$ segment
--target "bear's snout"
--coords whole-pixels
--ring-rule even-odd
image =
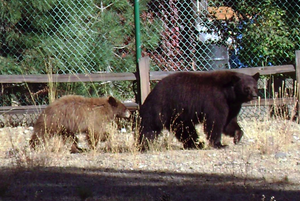
[[[250,100],[257,99],[258,97],[258,89],[254,87],[247,87],[244,89],[246,96],[247,94],[247,99]]]
[[[125,118],[129,118],[131,115],[131,113],[128,109],[125,114]]]
[[[131,115],[131,113],[127,108],[126,111],[125,111],[119,116],[122,118],[129,118]]]
[[[258,97],[257,91],[256,93],[255,90],[252,94],[252,99],[257,99]]]

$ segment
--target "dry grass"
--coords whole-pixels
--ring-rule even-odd
[[[299,125],[294,122],[287,120],[269,120],[264,121],[263,123],[255,122],[242,122],[242,127],[244,128],[245,134],[244,138],[249,142],[250,149],[259,150],[261,154],[265,154],[269,155],[278,152],[284,152],[288,150],[292,144],[291,143],[294,136],[299,136],[300,129]]]
[[[46,140],[46,144],[40,146],[35,150],[31,150],[28,143],[32,133],[32,128],[26,129],[22,127],[10,128],[12,127],[6,127],[0,130],[0,141],[2,146],[0,148],[0,156],[4,158],[10,158],[15,166],[26,168],[45,166],[49,166],[55,162],[52,161],[69,154],[70,147],[73,142],[71,138],[65,144],[60,137],[56,137]],[[258,151],[263,155],[268,155],[289,150],[294,137],[300,136],[300,126],[292,121],[281,119],[275,119],[267,118],[262,122],[253,120],[253,121],[246,120],[240,121],[240,124],[243,129],[245,134],[242,140],[243,148],[249,150]],[[131,124],[125,129],[118,130],[117,125],[114,123],[109,125],[110,134],[107,141],[99,143],[95,149],[91,149],[86,142],[84,133],[77,136],[79,139],[79,147],[88,151],[84,154],[89,154],[94,155],[98,153],[123,153],[138,154],[135,141],[136,131],[130,131]],[[179,150],[183,149],[182,145],[173,135],[173,134],[163,130],[163,134],[155,141],[150,149],[150,153],[155,152],[163,152],[169,150]],[[200,124],[197,129],[199,133],[199,141],[203,142],[207,145],[208,143],[205,135],[202,131],[202,127]],[[230,146],[234,146],[232,137],[223,136],[223,143]],[[204,149],[211,149],[211,148],[205,145]]]
[[[257,167],[248,167],[252,162],[252,157],[253,153],[258,153],[261,159],[267,158],[279,152],[287,153],[300,144],[300,143],[291,143],[295,138],[300,137],[300,125],[294,122],[282,119],[274,119],[266,118],[264,122],[252,121],[241,121],[240,123],[245,133],[240,146],[234,146],[232,138],[223,136],[223,143],[229,145],[228,150],[220,151],[207,147],[201,152],[183,151],[181,143],[178,142],[171,133],[164,131],[163,135],[155,142],[151,150],[147,153],[142,154],[137,151],[134,138],[134,131],[127,130],[119,131],[116,124],[112,124],[110,129],[111,133],[107,141],[100,143],[96,148],[80,154],[71,154],[69,151],[72,143],[72,139],[64,143],[62,139],[58,137],[47,140],[47,143],[34,151],[30,149],[28,144],[32,131],[21,127],[13,128],[7,127],[0,130],[0,141],[2,145],[0,148],[0,156],[3,167],[12,167],[19,172],[21,170],[30,170],[39,171],[46,167],[76,167],[86,169],[103,167],[111,169],[122,170],[141,170],[146,171],[150,170],[159,171],[175,171],[192,172],[203,171],[210,175],[215,173],[234,176],[234,178],[242,176],[244,180],[240,183],[247,188],[254,188],[255,185],[251,183],[251,174]],[[103,200],[107,201],[114,200],[158,200],[151,192],[136,194],[128,199],[116,196],[109,196],[106,198],[96,199],[94,190],[89,184],[80,182],[75,184],[74,192],[79,200]],[[267,183],[279,183],[282,185],[289,183],[290,178],[287,173],[279,177],[267,174],[263,176],[263,181]],[[10,186],[14,186],[11,179],[3,179],[0,183],[0,198],[10,194]],[[225,192],[235,191],[236,185],[240,185],[239,181],[228,184],[224,180],[222,184],[226,184]],[[160,200],[174,200],[172,194],[164,193],[160,195]],[[199,126],[200,139],[205,141],[206,139],[202,131],[201,126]],[[267,165],[273,166],[275,162],[261,163],[262,168]],[[84,136],[80,142],[80,146],[86,146]],[[214,158],[222,153],[224,159],[216,159]],[[196,155],[201,158],[202,165],[197,164],[200,162]],[[267,201],[272,199],[266,196],[263,200]],[[41,195],[37,192],[36,199],[39,199]],[[236,163],[229,160],[238,161],[237,165]],[[14,173],[10,177],[16,177]],[[241,160],[238,156],[243,155]],[[197,166],[201,170],[195,169]],[[152,180],[150,175],[149,182]],[[232,164],[235,164],[233,169]],[[206,188],[212,188],[208,186]]]
[[[93,168],[103,167],[116,169],[117,173],[128,177],[126,173],[118,173],[119,171],[128,169],[133,170],[150,170],[166,172],[171,170],[168,168],[174,166],[174,173],[178,171],[187,173],[194,171],[195,166],[201,167],[200,172],[204,171],[209,174],[217,173],[221,175],[229,175],[235,178],[242,176],[243,180],[228,182],[226,176],[224,181],[212,180],[215,186],[224,185],[227,187],[221,187],[221,192],[225,192],[231,194],[236,191],[246,193],[253,192],[249,189],[255,188],[256,183],[253,183],[251,174],[257,168],[261,168],[260,165],[256,167],[248,167],[253,162],[251,158],[253,153],[258,153],[261,158],[268,158],[279,152],[287,153],[296,144],[291,142],[295,136],[300,137],[300,126],[294,122],[281,119],[279,120],[267,118],[264,122],[252,121],[241,121],[240,123],[245,133],[240,146],[234,146],[232,137],[223,137],[223,143],[229,145],[228,150],[223,152],[222,158],[215,159],[221,152],[207,147],[203,151],[193,154],[194,152],[179,150],[183,147],[171,134],[165,131],[163,136],[153,145],[152,150],[147,153],[140,154],[135,147],[134,132],[120,132],[115,124],[111,125],[111,135],[107,141],[99,144],[95,150],[90,150],[85,153],[79,154],[70,154],[69,150],[72,143],[71,139],[65,145],[62,140],[58,137],[48,140],[45,146],[40,147],[34,151],[29,148],[28,143],[32,130],[25,130],[21,127],[13,128],[6,127],[0,131],[0,141],[2,145],[0,148],[0,158],[7,163],[1,165],[13,167],[19,172],[21,170],[30,170],[39,171],[44,167],[79,167],[85,169],[92,169],[90,174],[93,174]],[[88,183],[75,183],[74,190],[77,200],[102,200],[106,201],[119,200],[134,200],[157,201],[157,197],[149,191],[145,194],[140,192],[129,198],[116,196],[101,197],[101,199],[97,199],[94,190]],[[290,177],[287,173],[279,177],[267,174],[263,176],[263,181],[269,184],[284,185],[290,183]],[[10,189],[14,185],[10,179],[4,178],[0,183],[0,198],[10,194]],[[161,192],[159,200],[177,200],[171,193]],[[186,183],[189,179],[181,175],[177,185]],[[34,196],[36,200],[42,199],[44,193],[37,191]],[[267,201],[276,199],[269,196],[263,196],[258,200],[263,200]],[[206,140],[200,126],[198,130],[200,131],[200,139]],[[207,188],[209,193],[211,184],[203,184],[203,188]],[[261,164],[261,166],[271,166],[274,164],[269,162]],[[245,190],[235,190],[240,185],[244,186]],[[149,181],[156,180],[153,176],[149,175]],[[202,165],[197,164],[199,160],[196,155],[201,158]],[[180,163],[187,165],[188,169],[181,167]],[[162,161],[162,159],[170,158],[170,161]],[[172,181],[165,181],[171,185]],[[14,192],[17,194],[22,194],[22,192]],[[233,155],[231,155],[231,149],[233,149]],[[242,155],[241,161],[238,155]],[[228,158],[232,157],[233,162]],[[235,165],[234,161],[238,161]],[[195,161],[197,165],[193,165]]]
[[[293,169],[297,164],[291,167],[287,164],[282,164],[273,157],[278,153],[293,153],[300,148],[300,125],[287,119],[284,113],[278,113],[277,118],[263,117],[263,122],[256,119],[244,120],[239,122],[245,133],[240,145],[234,146],[232,138],[223,135],[222,143],[230,146],[224,150],[216,150],[209,147],[201,125],[198,126],[199,140],[205,144],[204,150],[183,150],[182,144],[177,141],[173,134],[166,131],[154,142],[148,153],[139,153],[136,147],[137,128],[133,129],[137,122],[122,123],[121,129],[115,122],[109,125],[110,134],[107,141],[99,143],[95,149],[90,149],[83,134],[78,134],[79,140],[79,146],[87,151],[80,154],[71,154],[70,149],[73,142],[70,138],[65,144],[59,136],[47,140],[45,145],[39,147],[35,150],[30,149],[29,142],[32,132],[32,128],[17,127],[13,128],[8,126],[0,129],[0,159],[2,168],[10,168],[15,171],[0,175],[0,199],[10,195],[23,193],[18,191],[11,193],[12,189],[16,189],[13,178],[19,178],[21,174],[30,172],[31,176],[25,176],[24,181],[28,177],[43,184],[45,178],[37,179],[40,172],[48,174],[48,168],[58,167],[66,169],[67,173],[62,177],[66,177],[67,185],[72,184],[74,188],[69,199],[64,200],[102,200],[106,201],[119,200],[142,200],[153,201],[162,200],[169,201],[186,199],[174,199],[175,194],[178,193],[178,188],[174,193],[161,190],[158,199],[152,185],[159,189],[164,189],[169,186],[176,186],[193,188],[196,184],[201,186],[194,190],[204,189],[209,192],[220,188],[219,194],[225,193],[230,199],[231,193],[249,194],[249,200],[259,200],[270,201],[275,199],[270,196],[260,195],[259,199],[250,198],[251,192],[259,191],[255,188],[267,189],[266,185],[271,185],[270,189],[292,183],[295,179],[300,179],[300,175]],[[89,183],[94,181],[95,169],[99,172],[98,181],[104,176],[109,182],[113,178],[117,178],[113,185],[125,185],[129,181],[129,186],[147,186],[145,191],[136,192],[125,199],[122,193],[109,189],[113,195],[109,196],[105,195],[98,199],[99,194],[95,193],[95,187]],[[28,196],[38,201],[44,194],[40,191],[36,191],[33,195]],[[272,175],[274,171],[280,169],[280,175]],[[298,160],[296,155],[291,157],[293,163]],[[262,173],[257,170],[264,169],[271,171]],[[262,177],[262,181],[252,179]],[[58,174],[54,171],[52,176],[54,177]],[[191,174],[197,175],[193,180]],[[167,172],[169,176],[161,175]],[[205,198],[206,192],[201,192]],[[206,200],[213,200],[209,196]],[[69,178],[69,173],[74,176]],[[259,182],[264,182],[260,187]],[[85,175],[82,179],[79,175]],[[113,176],[107,178],[108,174]],[[141,184],[141,180],[146,183]],[[125,177],[128,181],[124,182]],[[102,183],[106,185],[106,181]]]

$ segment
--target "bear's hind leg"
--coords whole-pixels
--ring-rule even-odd
[[[33,149],[34,149],[38,146],[42,144],[45,144],[46,138],[45,140],[45,135],[47,134],[45,130],[41,129],[37,131],[34,131],[33,135],[32,135],[30,140],[29,143],[30,147]]]
[[[183,143],[184,150],[185,149],[190,149],[203,148],[202,144],[198,144],[198,135],[195,128],[194,124],[191,122],[186,123],[186,122],[184,123],[179,123],[175,125],[177,126],[173,126],[173,132],[175,132],[175,135],[178,140]]]

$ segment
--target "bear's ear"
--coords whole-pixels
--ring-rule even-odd
[[[257,82],[260,76],[260,73],[256,73],[256,74],[252,76]]]
[[[111,96],[108,98],[108,102],[111,106],[116,107],[117,107],[118,104],[115,98]]]

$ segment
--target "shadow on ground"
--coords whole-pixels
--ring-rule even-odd
[[[61,167],[57,168],[14,169],[0,169],[0,200],[102,200],[106,201],[110,200],[151,201],[186,201],[209,200],[225,201],[230,200],[241,200],[245,201],[256,200],[262,200],[269,201],[273,195],[277,201],[284,200],[294,201],[299,199],[300,190],[284,190],[287,189],[298,189],[293,187],[293,184],[283,181],[271,184],[262,179],[241,178],[233,176],[204,174],[189,174],[166,172],[152,172],[146,171],[124,170],[105,169],[97,168],[93,169],[77,168],[64,168]]]

